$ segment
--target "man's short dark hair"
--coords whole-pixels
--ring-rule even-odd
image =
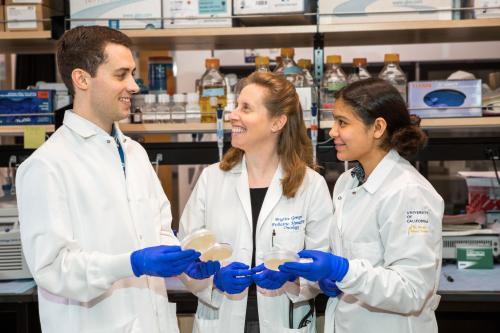
[[[86,26],[84,27],[77,27],[65,32],[58,42],[57,47],[57,59],[58,69],[62,79],[68,89],[70,94],[74,97],[74,89],[71,76],[72,71],[77,68],[84,70],[94,77],[99,66],[106,61],[106,57],[104,50],[108,43],[112,43],[122,45],[131,49],[132,42],[128,36],[117,30],[102,26]]]

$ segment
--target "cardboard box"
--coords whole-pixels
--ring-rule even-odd
[[[54,92],[50,90],[0,90],[0,125],[40,124],[49,124],[53,123],[53,96]]]
[[[408,107],[411,114],[415,114],[423,118],[469,117],[478,117],[482,116],[482,103],[481,80],[449,80],[447,81],[426,81],[410,82],[408,86]]]
[[[70,9],[71,27],[94,25],[108,26],[117,29],[135,29],[154,28],[159,29],[162,27],[161,14],[161,0],[147,0],[131,1],[109,0],[102,0],[98,1],[92,0],[72,0],[70,3]]]
[[[37,4],[54,9],[59,12],[62,13],[64,12],[64,1],[60,0],[5,0],[5,5],[24,5]]]
[[[238,17],[238,21],[245,25],[295,25],[310,24],[315,21],[315,16],[303,16],[304,13],[316,13],[316,0],[266,0],[262,1],[256,0],[233,0],[233,14]],[[248,15],[264,15],[260,17],[244,17]]]
[[[370,1],[348,0],[319,0],[320,24],[353,23],[380,22],[397,22],[410,21],[433,20],[452,20],[454,12],[453,10],[456,0],[378,0]],[[416,12],[419,10],[431,10],[438,9],[441,11],[425,11]]]
[[[5,23],[5,27],[7,31],[29,30],[33,31],[50,30],[51,24],[50,20],[46,21],[40,21],[44,19],[50,19],[51,16],[56,15],[60,15],[60,13],[50,8],[40,5],[5,5],[5,21],[13,21]],[[12,22],[15,20],[23,20],[23,22]]]
[[[4,21],[4,6],[2,5],[0,5],[0,21]],[[5,24],[2,22],[0,22],[0,32],[6,31],[5,30]]]
[[[232,0],[163,0],[163,8],[164,28],[180,28],[203,27],[232,27],[232,22],[231,16],[232,8]]]
[[[492,248],[485,247],[459,246],[457,244],[457,264],[459,269],[493,269],[493,255]]]
[[[478,19],[487,18],[496,18],[500,17],[500,0],[473,0],[473,2],[472,7],[477,8],[479,9],[474,9],[474,18]],[[492,8],[495,7],[497,8]]]

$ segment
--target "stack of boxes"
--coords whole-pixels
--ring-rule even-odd
[[[56,15],[62,15],[64,10],[64,2],[56,0],[5,0],[4,13],[4,17],[7,22],[5,25],[5,31],[31,31],[50,30],[50,17]]]

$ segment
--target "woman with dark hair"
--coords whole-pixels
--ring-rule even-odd
[[[312,263],[286,263],[280,266],[281,271],[300,276],[312,281],[319,281],[319,285],[325,294],[330,296],[325,317],[325,332],[438,332],[434,311],[438,305],[440,297],[436,294],[441,266],[442,252],[441,225],[444,207],[443,200],[426,179],[403,157],[415,154],[426,142],[426,136],[418,126],[412,122],[405,104],[397,90],[383,80],[377,79],[368,79],[351,84],[339,92],[334,110],[334,124],[330,132],[340,161],[358,161],[356,166],[339,177],[333,192],[334,220],[331,230],[331,246],[333,253],[306,250],[299,253],[301,257],[313,259]]]
[[[236,109],[231,112],[230,119],[232,127],[232,146],[221,162],[207,167],[203,172],[182,214],[179,235],[180,239],[200,228],[207,228],[216,234],[219,241],[231,244],[234,252],[227,266],[221,268],[214,277],[204,280],[204,284],[195,293],[199,299],[193,332],[243,332],[249,330],[257,306],[250,303],[257,297],[260,332],[315,332],[314,310],[309,301],[320,291],[311,284],[293,275],[267,269],[262,265],[264,255],[273,248],[297,252],[304,249],[328,250],[328,231],[333,216],[331,199],[325,179],[313,170],[312,147],[304,125],[302,111],[295,87],[282,76],[271,73],[255,73],[243,80]],[[250,294],[249,308],[253,307],[253,311],[247,311],[247,294]]]

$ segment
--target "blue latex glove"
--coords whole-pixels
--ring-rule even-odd
[[[131,263],[134,275],[138,277],[142,275],[147,275],[163,277],[169,277],[178,275],[184,272],[188,266],[200,256],[200,253],[191,249],[187,250],[183,250],[178,246],[173,246],[159,245],[161,246],[150,247],[135,251],[131,255]]]
[[[242,292],[253,283],[252,272],[247,265],[240,262],[234,262],[226,266],[221,268],[214,276],[214,283],[216,287],[220,290],[229,294],[237,294]]]
[[[330,297],[336,297],[343,292],[337,287],[337,286],[335,281],[330,279],[322,279],[324,280],[319,280],[319,286],[321,290],[322,290],[324,294]]]
[[[316,250],[303,250],[298,253],[301,258],[309,258],[314,259],[312,263],[287,262],[279,266],[280,271],[300,276],[310,281],[315,281],[322,280],[327,278],[336,281],[341,281],[347,273],[349,266],[349,262],[346,258],[340,257],[330,253]]]
[[[215,274],[220,268],[220,261],[214,261],[210,260],[206,262],[203,262],[197,259],[188,266],[185,272],[189,277],[196,279],[205,279]]]
[[[287,281],[294,281],[297,276],[290,274],[272,270],[265,268],[264,264],[262,264],[253,268],[252,269],[252,277],[255,284],[264,289],[273,290],[281,288]]]

